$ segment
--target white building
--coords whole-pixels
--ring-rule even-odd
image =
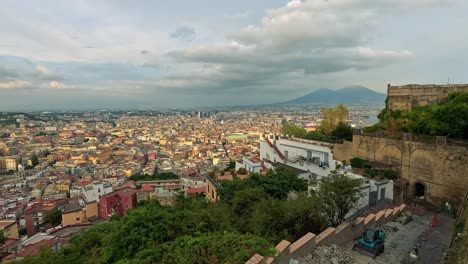
[[[339,170],[338,173],[346,174],[346,176],[362,180],[361,190],[362,196],[358,203],[357,207],[349,212],[345,217],[350,217],[355,213],[360,210],[365,210],[371,207],[376,205],[376,204],[385,200],[393,201],[394,188],[394,184],[393,180],[383,179],[382,180],[370,179],[364,176],[348,171]]]
[[[235,171],[236,170],[237,172],[240,168],[244,168],[249,172],[256,173],[260,173],[263,167],[262,166],[262,160],[257,156],[253,156],[249,157],[244,155],[241,162],[236,161]]]
[[[100,197],[109,193],[113,192],[113,188],[111,184],[107,182],[102,182],[96,181],[92,183],[83,187],[82,190],[83,198],[84,198],[86,202],[97,201],[99,201]]]
[[[198,177],[182,176],[181,178],[180,176],[181,183],[183,187],[183,189],[186,189],[194,187],[204,187],[205,185],[205,179],[202,177]]]
[[[264,139],[260,142],[260,157],[265,167],[269,168],[274,167],[286,167],[297,174],[299,178],[309,181],[309,189],[318,189],[320,185],[320,178],[327,177],[338,167],[336,165],[342,162],[333,160],[332,144],[328,143],[274,135],[266,135]],[[386,200],[393,200],[393,190],[394,184],[392,180],[380,180],[370,179],[359,174],[354,173],[348,170],[338,170],[338,173],[343,174],[349,177],[362,180],[361,189],[362,195],[357,207],[349,212],[346,217],[348,217],[360,210],[364,210],[375,205],[381,201]],[[248,158],[244,156],[243,161]]]
[[[260,157],[267,168],[271,168],[271,166],[277,166],[282,164],[305,172],[309,175],[311,179],[318,180],[322,177],[327,177],[330,173],[336,169],[336,163],[333,159],[332,145],[328,143],[282,136],[269,134],[265,136],[263,140],[260,141]]]

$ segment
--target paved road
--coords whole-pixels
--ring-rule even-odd
[[[451,219],[443,215],[438,215],[437,218],[438,219],[436,227],[430,227],[417,239],[417,243],[420,244],[419,251],[419,260],[415,263],[445,263],[443,256],[446,251],[449,247],[453,233],[454,223],[454,219]]]

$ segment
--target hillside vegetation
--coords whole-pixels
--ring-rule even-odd
[[[450,94],[447,101],[441,104],[424,106],[415,108],[411,111],[390,111],[387,106],[380,114],[379,117],[380,121],[375,125],[370,127],[364,128],[363,132],[367,133],[374,132],[378,130],[383,130],[391,132],[408,132],[421,135],[440,136],[446,136],[451,138],[468,139],[468,93],[464,92]]]

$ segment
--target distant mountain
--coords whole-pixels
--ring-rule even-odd
[[[352,86],[336,90],[332,90],[327,88],[322,88],[314,91],[301,97],[282,103],[284,104],[308,104],[312,103],[329,104],[384,104],[386,98],[386,94],[382,93],[376,92],[368,88],[361,86]]]

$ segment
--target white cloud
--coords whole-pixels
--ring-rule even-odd
[[[211,65],[216,71],[208,76],[195,70],[189,70],[181,74],[168,76],[158,85],[167,85],[167,87],[181,87],[185,84],[190,85],[201,83],[201,88],[234,89],[259,85],[267,89],[274,89],[274,86],[284,88],[289,78],[302,78],[306,81],[309,75],[327,74],[352,70],[363,70],[381,67],[394,63],[405,62],[413,57],[412,52],[407,50],[379,50],[371,46],[375,27],[378,23],[384,7],[391,6],[390,10],[402,10],[397,4],[411,5],[402,0],[395,1],[385,0],[381,1],[363,0],[338,0],[334,1],[292,1],[277,9],[269,10],[259,26],[249,26],[229,36],[229,42],[224,45],[208,45],[173,51],[167,54],[180,63],[190,65],[189,69],[197,68],[192,64]],[[432,4],[438,1],[426,1],[426,4]]]
[[[31,86],[31,83],[26,81],[18,80],[14,80],[16,81],[0,82],[0,89],[15,89],[26,88]]]
[[[60,89],[65,87],[65,84],[61,82],[56,81],[52,81],[48,83],[49,87],[52,88],[56,89]]]
[[[53,72],[48,68],[46,66],[42,65],[38,64],[40,65],[36,65],[35,70],[39,78],[43,80],[62,80],[63,78],[63,77]]]
[[[50,76],[52,74],[50,70],[46,67],[42,65],[37,65],[36,67],[36,71],[37,71],[39,75],[44,76]]]

